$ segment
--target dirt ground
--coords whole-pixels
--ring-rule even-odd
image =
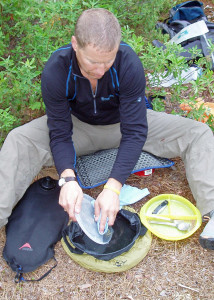
[[[1,255],[0,258],[0,299],[19,299],[26,300],[61,299],[82,300],[86,299],[101,300],[124,299],[134,300],[149,299],[153,300],[164,299],[175,300],[206,299],[214,299],[214,252],[202,248],[199,243],[198,238],[205,225],[203,224],[191,237],[181,241],[169,241],[163,240],[153,235],[151,247],[146,257],[135,267],[125,272],[111,274],[101,273],[90,271],[80,266],[70,259],[64,250],[60,242],[58,242],[55,248],[55,256],[58,262],[58,266],[45,278],[40,282],[16,284],[13,282],[15,274],[7,265]],[[142,189],[146,187],[150,190],[150,194],[142,200],[131,206],[139,212],[141,208],[148,200],[157,195],[165,193],[171,193],[183,196],[189,200],[195,205],[194,200],[187,183],[183,163],[179,158],[174,159],[175,164],[175,168],[160,169],[156,169],[154,173],[147,177],[142,177],[132,174],[126,183]],[[35,271],[26,275],[26,278],[38,278],[44,273],[54,264],[52,260],[46,264],[39,268]],[[56,173],[54,168],[43,169],[39,176],[41,177],[49,175],[56,179]],[[84,191],[95,198],[98,195],[103,186]],[[3,227],[0,232],[0,247],[1,253],[5,242],[5,230]]]

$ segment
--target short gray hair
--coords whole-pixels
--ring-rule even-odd
[[[78,44],[80,48],[84,48],[88,45],[91,45],[102,50],[111,51],[118,47],[121,39],[121,28],[119,23],[117,19],[114,14],[107,10],[102,8],[93,8],[84,11],[80,16],[77,21],[75,29],[75,36]]]

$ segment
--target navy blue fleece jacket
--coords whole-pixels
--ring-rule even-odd
[[[48,125],[50,132],[50,145],[57,170],[59,175],[66,169],[71,169],[75,170],[75,164],[76,158],[74,146],[72,140],[72,114],[82,121],[91,124],[99,125],[114,124],[120,122],[122,136],[117,157],[112,170],[110,177],[114,178],[123,184],[131,173],[140,155],[147,136],[147,130],[146,107],[144,99],[145,93],[145,79],[143,67],[139,58],[128,44],[121,42],[116,58],[112,66],[98,82],[96,93],[93,94],[89,80],[84,77],[81,73],[78,65],[75,52],[72,48],[71,44],[61,47],[53,53],[46,64],[42,74],[42,94],[45,105],[48,118]]]

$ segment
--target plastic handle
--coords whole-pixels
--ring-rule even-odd
[[[158,205],[152,213],[153,214],[157,214],[161,212],[165,207],[166,206],[168,205],[168,200],[164,200],[160,205]]]

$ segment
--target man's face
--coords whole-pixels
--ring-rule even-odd
[[[96,48],[91,45],[87,45],[86,47],[82,48],[78,47],[75,37],[72,37],[72,45],[74,49],[76,52],[77,61],[81,71],[82,75],[90,80],[96,80],[102,78],[106,71],[110,70],[109,69],[112,65],[115,59],[118,49],[118,47],[109,52],[104,52],[106,51],[102,50]]]

